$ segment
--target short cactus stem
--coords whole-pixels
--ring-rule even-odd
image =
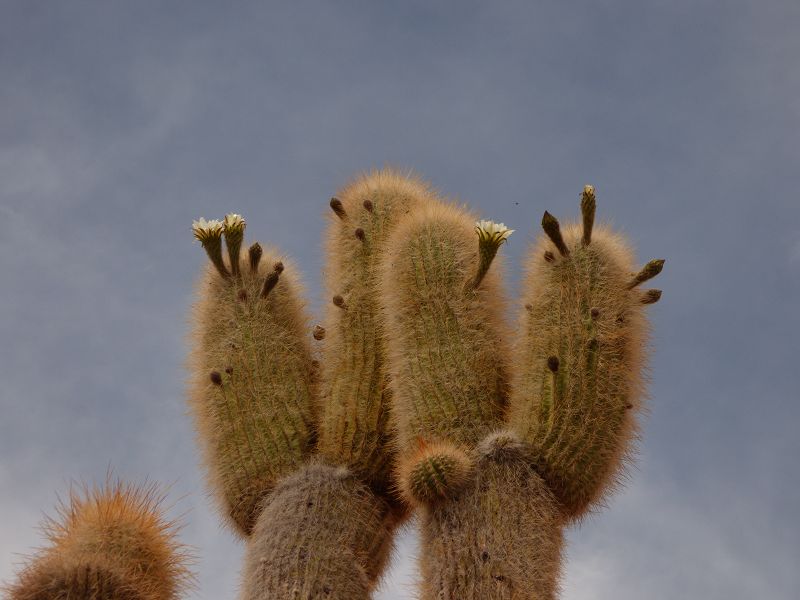
[[[211,266],[207,267],[197,290],[198,296],[193,313],[193,350],[190,362],[192,377],[189,393],[190,405],[201,440],[211,486],[219,508],[234,530],[244,536],[249,535],[261,509],[261,502],[280,478],[292,472],[308,458],[313,442],[313,422],[316,403],[308,322],[295,273],[284,267],[283,257],[254,244],[248,251],[250,267],[244,261],[235,281],[219,279]],[[228,222],[241,228],[242,219],[229,217]]]
[[[274,266],[273,271],[269,273],[265,279],[261,292],[261,297],[266,298],[279,282],[280,276],[284,269],[283,263],[277,262]]]
[[[641,304],[653,304],[659,301],[662,295],[662,290],[656,289],[650,289],[642,293],[640,300]]]
[[[260,244],[256,242],[257,243],[252,244],[248,250],[248,255],[251,274],[257,274],[261,257],[263,253],[263,250]]]
[[[546,210],[542,219],[542,228],[556,247],[562,256],[568,256],[570,252],[563,239],[558,220]]]
[[[333,211],[335,215],[341,219],[346,219],[347,214],[342,203],[338,198],[335,197],[330,199],[330,206]]]
[[[584,245],[588,245],[591,241],[592,230],[594,223],[596,207],[595,188],[590,185],[586,185],[583,190],[581,200],[581,209],[583,225],[583,236],[582,241]]]
[[[664,259],[655,259],[648,262],[634,277],[628,285],[628,289],[632,289],[644,282],[656,276],[662,271],[665,261]]]

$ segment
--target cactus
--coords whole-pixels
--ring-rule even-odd
[[[546,211],[541,223],[546,235],[532,249],[523,294],[524,307],[513,346],[502,321],[503,303],[496,268],[489,269],[499,247],[512,231],[488,221],[476,222],[477,242],[469,224],[475,219],[457,207],[436,204],[406,220],[392,236],[383,266],[382,304],[387,325],[385,338],[401,454],[398,486],[422,511],[422,598],[553,598],[557,595],[564,525],[598,504],[619,478],[623,464],[630,455],[643,393],[642,372],[646,356],[647,323],[642,307],[659,299],[660,291],[639,292],[636,286],[660,273],[664,261],[652,261],[633,274],[631,253],[622,239],[602,225],[595,228],[595,192],[587,185],[581,197],[582,225],[570,225],[562,231],[558,220]],[[414,450],[410,443],[416,436],[436,444],[436,452]],[[452,477],[448,471],[463,472],[463,462],[454,461],[455,454],[469,456],[468,476]]]
[[[237,215],[229,215],[222,227],[196,222],[194,230],[208,252],[213,268],[206,269],[200,284],[200,300],[195,307],[195,333],[191,363],[192,380],[190,401],[216,498],[229,523],[245,537],[251,532],[260,511],[259,504],[280,478],[292,473],[304,463],[313,446],[315,401],[311,347],[306,334],[309,320],[305,313],[296,271],[288,260],[273,250],[254,245],[245,253],[240,253],[236,268],[223,261],[220,239],[223,235],[230,246],[241,246],[245,221]],[[231,245],[230,222],[238,225]]]
[[[47,520],[43,527],[50,544],[30,558],[19,574],[17,582],[8,589],[10,600],[175,600],[193,582],[187,567],[190,557],[186,549],[176,541],[177,524],[165,520],[159,507],[163,496],[153,484],[138,487],[118,482],[107,482],[103,487],[85,488],[80,492],[70,491],[68,502],[58,508],[59,518]]]
[[[331,299],[323,324],[310,328],[295,270],[286,258],[255,244],[246,253],[240,250],[246,222],[238,215],[228,215],[224,221],[196,221],[194,231],[211,260],[198,288],[199,300],[195,308],[190,401],[213,490],[223,514],[248,541],[243,597],[248,600],[271,598],[366,598],[382,571],[391,548],[393,531],[408,511],[391,492],[393,458],[390,445],[389,408],[378,301],[379,259],[387,238],[399,220],[434,198],[426,184],[386,169],[357,178],[330,201],[326,286]],[[321,344],[320,364],[316,367],[310,339]]]
[[[558,591],[565,526],[588,513],[612,492],[631,456],[642,406],[648,330],[645,308],[660,299],[661,291],[639,289],[663,269],[664,260],[652,260],[637,272],[626,241],[602,224],[595,224],[595,189],[586,185],[581,196],[581,222],[564,227],[547,211],[541,222],[545,233],[530,250],[517,330],[507,327],[499,249],[514,231],[446,202],[419,179],[384,169],[357,178],[330,201],[325,286],[329,301],[322,325],[311,325],[296,267],[278,251],[256,243],[244,250],[245,219],[233,212],[220,221],[196,220],[192,230],[210,258],[198,285],[194,310],[189,398],[210,485],[226,523],[246,540],[242,600],[295,599],[361,600],[369,598],[391,554],[393,533],[412,507],[420,511],[422,599],[555,599]],[[172,600],[189,582],[185,552],[174,538],[174,526],[161,520],[155,488],[135,488],[118,484],[72,496],[61,521],[48,524],[51,545],[33,558],[10,589],[12,600],[69,599]]]

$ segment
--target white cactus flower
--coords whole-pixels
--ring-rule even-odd
[[[224,218],[223,224],[226,232],[240,232],[244,230],[246,223],[244,219],[240,214],[234,213],[228,213]]]
[[[223,222],[219,220],[207,220],[201,217],[200,219],[193,221],[192,228],[195,238],[202,243],[215,238],[220,238],[223,232],[224,228]]]
[[[505,242],[514,231],[506,227],[504,223],[498,223],[487,220],[483,220],[475,222],[475,229],[479,237],[480,243],[489,243],[498,246]]]

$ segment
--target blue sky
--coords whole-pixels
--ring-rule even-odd
[[[171,482],[172,514],[188,513],[184,540],[198,548],[200,585],[194,598],[235,598],[241,550],[210,509],[183,399],[188,306],[204,253],[191,239],[191,219],[240,212],[248,219],[248,239],[273,243],[293,256],[304,271],[313,307],[320,307],[321,235],[328,197],[357,172],[386,165],[412,168],[449,196],[471,204],[483,217],[505,222],[518,231],[507,246],[511,291],[517,284],[522,256],[545,209],[563,218],[577,215],[578,192],[586,182],[597,186],[599,214],[630,236],[641,260],[665,256],[664,299],[650,311],[654,327],[650,408],[637,469],[608,509],[569,533],[564,599],[794,598],[800,586],[800,469],[800,376],[798,372],[800,281],[800,4],[795,1],[525,2],[54,2],[10,0],[0,4],[0,495],[0,580],[10,580],[16,560],[40,542],[35,526],[72,479],[101,480],[110,464],[125,479]],[[410,528],[378,598],[411,598],[413,593],[414,533]]]

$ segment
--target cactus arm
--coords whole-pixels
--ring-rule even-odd
[[[613,489],[632,450],[644,388],[642,377],[648,328],[643,306],[658,299],[658,290],[642,293],[635,287],[660,273],[664,260],[652,260],[636,274],[631,250],[622,237],[603,225],[594,226],[595,196],[593,187],[587,185],[581,197],[582,223],[561,227],[556,219],[546,212],[542,222],[545,233],[533,246],[527,261],[527,273],[523,288],[523,304],[513,366],[514,379],[507,418],[510,428],[531,446],[535,467],[552,489],[569,518],[579,518]]]
[[[207,268],[198,288],[199,299],[194,310],[193,354],[190,361],[191,383],[189,398],[212,487],[222,511],[237,532],[248,536],[258,516],[262,500],[280,478],[293,472],[308,458],[313,448],[315,392],[312,382],[312,356],[306,333],[308,324],[295,271],[286,259],[272,250],[255,245],[247,252],[240,251],[244,221],[232,220],[240,226],[229,241],[229,255],[239,255],[239,263],[235,268],[228,263],[217,265],[218,243],[214,242],[214,254],[209,252],[213,268]]]
[[[393,236],[384,259],[382,295],[386,324],[385,336],[391,372],[398,447],[405,451],[399,458],[399,485],[409,502],[428,501],[430,496],[448,496],[464,481],[472,465],[467,451],[501,422],[505,398],[505,366],[502,352],[502,319],[503,301],[496,269],[488,271],[485,254],[479,251],[472,217],[461,209],[438,202],[405,220]]]
[[[319,448],[321,455],[333,464],[346,465],[381,495],[390,497],[391,466],[389,404],[384,352],[381,343],[383,325],[380,318],[378,301],[379,259],[388,239],[398,220],[431,201],[432,193],[426,184],[391,170],[383,170],[370,173],[356,179],[340,191],[332,201],[326,242],[327,256],[325,284],[330,302],[325,314],[322,348],[321,396]]]
[[[500,244],[511,232],[490,222],[477,222],[461,209],[439,203],[404,221],[393,236],[384,261],[382,300],[387,325],[385,334],[393,389],[393,403],[399,449],[398,485],[408,500],[419,506],[421,514],[421,599],[430,600],[441,598],[477,599],[498,598],[553,598],[557,587],[562,541],[561,512],[551,492],[529,463],[526,447],[513,433],[493,434],[503,424],[506,390],[505,330],[502,318],[504,306],[497,267],[489,268]]]
[[[19,573],[17,581],[7,589],[9,600],[40,600],[44,598],[128,600],[177,600],[185,590],[193,585],[193,578],[187,567],[190,557],[185,547],[176,541],[177,524],[165,520],[160,505],[163,497],[154,485],[138,487],[118,482],[108,482],[102,487],[85,489],[81,492],[71,491],[67,502],[59,507],[59,518],[48,520],[44,527],[49,544],[28,560]]]

